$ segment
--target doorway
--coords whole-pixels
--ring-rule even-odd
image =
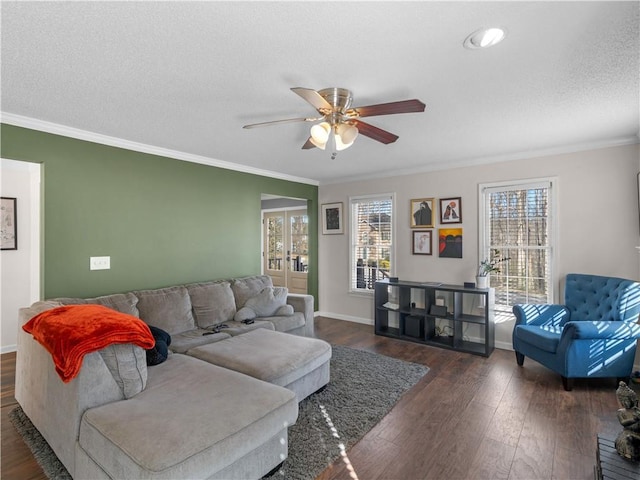
[[[18,312],[19,308],[28,306],[41,298],[41,279],[40,266],[41,236],[40,232],[41,220],[41,183],[42,165],[34,163],[2,158],[0,162],[0,189],[3,197],[15,198],[17,216],[14,220],[16,226],[15,249],[3,250],[0,259],[1,264],[0,295],[2,299],[0,311],[1,322],[0,337],[0,353],[16,351],[19,327]]]
[[[272,278],[274,286],[288,287],[289,292],[307,294],[307,280],[309,256],[309,240],[307,206],[275,210],[263,210],[263,272]]]

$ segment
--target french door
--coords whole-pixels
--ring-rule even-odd
[[[264,243],[263,248],[264,274],[271,276],[274,286],[280,286],[287,287],[290,293],[307,293],[308,251],[308,218],[306,209],[298,209],[294,210],[268,211],[263,212],[263,235]]]

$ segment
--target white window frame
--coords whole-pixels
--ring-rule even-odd
[[[487,194],[497,191],[528,189],[545,187],[549,190],[548,226],[550,230],[549,235],[548,282],[547,303],[553,303],[558,296],[558,280],[556,276],[558,257],[557,253],[558,237],[558,191],[559,183],[557,177],[545,177],[543,178],[527,179],[479,184],[478,195],[478,231],[479,235],[478,250],[478,263],[489,256],[488,235],[486,208]],[[503,305],[496,305],[496,314],[505,313],[511,314],[510,306],[506,310]],[[505,310],[503,313],[497,310]]]
[[[391,244],[389,250],[389,254],[390,268],[389,273],[391,276],[395,275],[396,265],[395,245],[396,233],[396,197],[395,193],[385,193],[381,194],[375,194],[352,196],[349,197],[348,207],[349,229],[349,245],[348,282],[348,290],[350,294],[369,296],[373,296],[374,289],[359,289],[354,287],[355,283],[353,276],[355,269],[355,263],[357,260],[354,255],[357,226],[354,221],[353,210],[354,203],[364,201],[387,200],[391,200]]]

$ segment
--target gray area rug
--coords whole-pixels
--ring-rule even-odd
[[[346,450],[360,439],[388,413],[402,395],[422,378],[430,370],[422,365],[406,362],[370,352],[334,345],[331,363],[331,380],[325,389],[312,395],[300,403],[298,421],[289,430],[289,456],[280,470],[271,476],[271,480],[312,480],[341,455],[341,451]],[[72,478],[39,433],[24,414],[19,406],[8,415],[49,479],[67,480]]]

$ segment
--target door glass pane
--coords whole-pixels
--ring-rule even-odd
[[[306,214],[302,215],[292,215],[290,217],[290,240],[291,256],[290,267],[291,271],[302,272],[306,272],[308,268],[308,217]]]
[[[283,268],[283,262],[284,240],[283,233],[284,222],[283,217],[269,217],[266,219],[267,223],[267,268],[270,270],[274,270],[281,271]]]

